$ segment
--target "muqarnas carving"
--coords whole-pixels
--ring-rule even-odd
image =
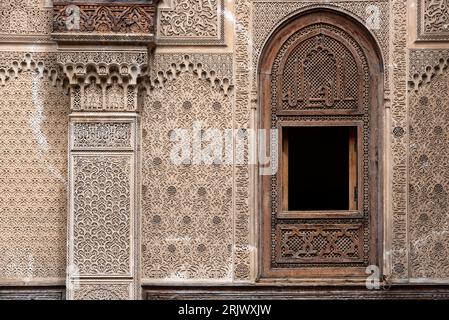
[[[104,63],[96,64],[90,62],[86,64],[78,63],[67,63],[63,65],[63,69],[71,87],[71,108],[75,111],[136,111],[137,107],[137,82],[139,77],[145,68],[144,66],[122,64],[120,65],[113,63],[108,65]]]
[[[449,2],[446,0],[418,0],[418,40],[449,40]]]

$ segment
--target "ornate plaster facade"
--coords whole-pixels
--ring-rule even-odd
[[[105,1],[7,0],[0,3],[0,250],[0,297],[21,295],[8,289],[22,287],[26,297],[85,299],[134,299],[169,296],[170,291],[182,290],[185,285],[199,285],[204,289],[225,285],[231,297],[236,286],[281,285],[285,279],[260,280],[261,260],[261,195],[259,168],[248,161],[249,148],[244,149],[243,161],[238,161],[238,142],[248,143],[247,130],[259,128],[262,115],[260,71],[264,51],[272,36],[290,21],[315,10],[331,11],[365,27],[379,50],[383,73],[380,126],[382,147],[381,217],[378,221],[381,280],[385,287],[406,284],[449,285],[448,199],[449,189],[448,163],[449,97],[446,89],[449,75],[448,8],[446,2],[437,0],[317,1],[277,0],[155,0]],[[168,161],[176,128],[195,128],[199,121],[203,129],[235,130],[241,136],[229,136],[229,162],[200,166],[189,162],[173,165]],[[302,287],[311,283],[327,285],[326,279],[296,279],[292,284]],[[364,278],[356,284],[365,291]],[[30,285],[40,290],[25,291]]]

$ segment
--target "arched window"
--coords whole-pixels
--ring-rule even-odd
[[[328,277],[353,277],[361,280],[366,277],[365,270],[368,265],[379,265],[380,223],[382,202],[381,179],[383,72],[380,52],[373,38],[363,25],[352,18],[330,10],[314,10],[289,20],[273,34],[262,54],[259,72],[261,107],[260,128],[279,130],[279,170],[273,176],[261,176],[261,257],[261,277],[319,278]]]

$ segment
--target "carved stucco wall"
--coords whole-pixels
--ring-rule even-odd
[[[232,54],[194,54],[186,56],[179,54],[157,54],[154,59],[152,68],[156,78],[158,70],[171,78],[160,79],[158,87],[150,88],[144,101],[142,117],[142,268],[144,281],[196,281],[201,280],[232,281],[234,248],[233,207],[233,167],[230,163],[196,164],[192,157],[175,166],[170,159],[171,150],[177,143],[170,140],[171,135],[177,134],[176,129],[186,129],[192,138],[194,125],[202,126],[197,130],[218,129],[222,131],[232,128],[233,112],[233,101],[232,88],[227,89],[222,85],[230,82],[232,78]]]
[[[213,166],[200,171],[192,165],[169,168],[159,161],[168,149],[168,132],[172,126],[192,127],[193,119],[203,120],[205,126],[217,126],[221,128],[249,128],[255,126],[251,107],[256,107],[256,69],[260,50],[272,30],[287,17],[316,4],[302,1],[235,1],[234,54],[217,54],[221,49],[209,47],[197,47],[187,63],[187,70],[182,70],[183,49],[167,46],[172,44],[206,45],[223,43],[224,17],[219,13],[224,1],[206,1],[174,0],[164,2],[159,11],[158,34],[168,53],[158,53],[142,115],[143,138],[142,205],[142,272],[145,280],[180,280],[247,281],[253,278],[256,267],[253,247],[257,242],[253,231],[256,214],[252,184],[254,173],[247,164]],[[381,14],[380,27],[372,30],[382,50],[385,68],[385,102],[389,117],[385,119],[390,145],[388,196],[386,216],[386,263],[394,280],[405,281],[409,279],[447,279],[449,273],[444,253],[447,249],[445,211],[447,187],[444,166],[447,161],[447,149],[443,144],[446,127],[443,122],[449,98],[442,94],[448,80],[446,74],[438,71],[447,68],[448,53],[444,50],[412,51],[406,51],[407,11],[405,0],[385,1],[340,1],[322,6],[340,8],[365,22],[372,12],[366,10],[369,5],[377,5]],[[65,277],[66,199],[67,142],[61,137],[66,137],[68,97],[47,78],[36,77],[36,71],[41,74],[45,68],[35,65],[29,70],[13,64],[14,59],[22,63],[23,57],[11,58],[2,52],[4,72],[0,68],[1,120],[2,146],[8,154],[1,157],[2,183],[0,187],[1,230],[8,230],[0,235],[0,279],[47,278],[61,278]],[[7,0],[0,3],[0,22],[0,39],[5,40],[30,37],[32,43],[47,41],[51,26],[51,9],[41,6],[45,1],[35,0],[19,1]],[[130,283],[87,283],[77,297],[129,296]],[[417,13],[428,33],[418,33],[422,40],[447,39],[443,23],[428,10]],[[46,102],[40,110],[32,101],[37,97]],[[18,157],[6,143],[10,142],[17,147]],[[43,64],[50,69],[55,65],[49,60]],[[98,54],[97,64],[108,56]],[[447,9],[438,6],[441,18]],[[154,109],[155,101],[162,101],[159,109]],[[12,114],[11,105],[21,104]],[[407,78],[412,90],[407,94]],[[198,73],[203,74],[206,79],[198,79]],[[186,188],[191,181],[195,182],[193,187]],[[429,136],[417,135],[428,131]]]
[[[390,199],[386,207],[386,231],[385,260],[387,274],[391,271],[393,280],[407,279],[409,259],[408,255],[407,202],[407,130],[407,117],[406,88],[407,77],[406,58],[406,9],[404,1],[338,1],[331,4],[317,4],[312,2],[286,1],[259,1],[237,0],[235,4],[234,66],[235,78],[235,101],[233,127],[238,128],[250,128],[255,126],[254,117],[251,108],[256,107],[257,79],[256,74],[259,54],[268,36],[283,20],[303,10],[320,6],[344,11],[365,23],[371,21],[374,25],[371,31],[377,40],[383,54],[385,69],[385,105],[389,110],[389,118],[385,119],[386,132],[402,131],[400,136],[391,134],[390,156],[386,173],[390,178],[385,186]],[[256,204],[251,202],[255,194],[251,183],[255,178],[253,170],[246,164],[234,166],[233,212],[234,226],[234,280],[251,280],[257,268],[252,247],[258,242],[254,232],[257,213]],[[377,27],[374,21],[370,20],[373,10],[378,10],[380,19]],[[173,88],[173,94],[179,96],[184,93]],[[161,278],[167,277],[167,271],[159,273]],[[164,237],[169,237],[171,231],[167,228]],[[151,192],[151,186],[146,186],[145,193]],[[148,220],[144,224],[151,224]],[[162,255],[158,253],[152,257]],[[144,212],[150,212],[148,208]]]
[[[136,187],[137,175],[140,169],[138,165],[138,116],[136,112],[138,108],[137,80],[147,59],[146,53],[132,52],[121,53],[113,52],[67,52],[58,53],[58,60],[68,80],[71,94],[69,173],[70,185],[68,237],[69,241],[68,264],[69,271],[67,293],[68,299],[135,299],[139,298],[138,271],[140,258],[138,226],[138,192]]]
[[[48,1],[38,0],[2,0],[0,3],[0,39],[6,41],[20,38],[30,40],[35,43],[45,41],[49,41],[49,36],[51,32],[52,18],[52,10],[48,5]]]
[[[46,65],[54,64],[54,55],[36,54],[36,61],[30,55],[1,53],[0,72],[3,85],[0,85],[0,153],[0,281],[18,280],[32,282],[40,280],[47,281],[60,281],[65,279],[66,259],[66,222],[67,145],[68,97],[62,89],[53,86],[52,81],[41,73]]]
[[[449,49],[414,49],[410,51],[409,84],[409,162],[409,214],[408,223],[409,235],[410,265],[409,276],[412,280],[431,281],[447,281],[449,277],[448,243],[449,239],[448,228],[448,197],[449,187],[448,182],[449,152],[448,143],[449,99],[448,92],[449,75],[448,71]],[[397,132],[398,136],[403,132]]]
[[[410,124],[409,131],[410,137],[409,146],[410,150],[409,161],[409,212],[410,278],[430,278],[436,280],[449,278],[449,253],[448,249],[449,235],[449,217],[448,213],[449,203],[449,149],[448,145],[449,137],[449,95],[449,74],[445,70],[444,73],[436,75],[430,83],[424,84],[418,91],[410,93]]]

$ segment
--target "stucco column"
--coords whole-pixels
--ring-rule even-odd
[[[137,83],[137,79],[142,69],[140,65],[70,62],[63,65],[64,71],[70,82],[71,110],[69,128],[69,195],[67,299],[138,299],[140,290],[138,272],[139,251],[138,236],[138,171],[139,166],[138,155],[139,125]]]

